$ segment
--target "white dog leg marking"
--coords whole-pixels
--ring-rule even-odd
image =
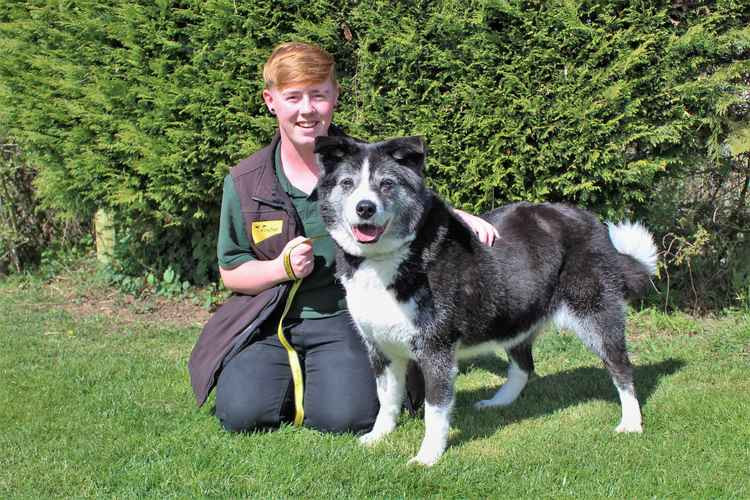
[[[643,433],[642,418],[639,404],[632,387],[624,388],[617,387],[622,407],[622,416],[620,424],[614,429],[619,433],[630,432]]]
[[[402,361],[393,361],[385,367],[383,374],[376,379],[377,390],[380,407],[372,430],[359,438],[360,443],[367,445],[372,445],[391,432],[395,428],[402,406],[404,395],[404,385],[406,363]]]
[[[526,385],[529,377],[529,374],[521,369],[515,362],[511,362],[508,372],[508,380],[501,387],[491,399],[477,401],[474,406],[477,410],[493,407],[507,406],[514,402],[520,394]]]
[[[442,455],[446,448],[450,424],[450,416],[453,405],[453,400],[446,406],[434,406],[425,402],[425,434],[418,454],[407,463],[412,464],[421,464],[427,466],[433,465]]]

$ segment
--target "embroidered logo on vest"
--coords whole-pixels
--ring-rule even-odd
[[[281,234],[283,227],[283,220],[271,220],[267,221],[258,221],[252,222],[251,230],[253,242],[257,244],[275,235]]]

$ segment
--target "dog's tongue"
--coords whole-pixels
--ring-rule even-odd
[[[353,225],[352,230],[354,235],[358,242],[363,243],[375,243],[383,233],[384,228],[380,226],[369,224]]]

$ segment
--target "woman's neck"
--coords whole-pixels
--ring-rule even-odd
[[[315,187],[317,183],[320,173],[313,147],[307,148],[299,148],[289,141],[281,141],[281,159],[283,171],[292,185],[309,195]]]

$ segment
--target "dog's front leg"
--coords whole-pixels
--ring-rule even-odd
[[[376,377],[377,392],[380,406],[373,428],[370,432],[360,437],[360,442],[366,445],[374,444],[388,434],[395,428],[402,406],[405,393],[405,379],[407,359],[396,359],[388,360],[381,354],[375,351],[371,351],[371,361]]]
[[[450,418],[454,403],[454,381],[458,371],[455,359],[451,353],[446,352],[420,360],[420,367],[423,372],[425,380],[425,434],[419,451],[416,456],[409,461],[410,464],[415,463],[430,466],[437,462],[446,449],[450,425]]]

